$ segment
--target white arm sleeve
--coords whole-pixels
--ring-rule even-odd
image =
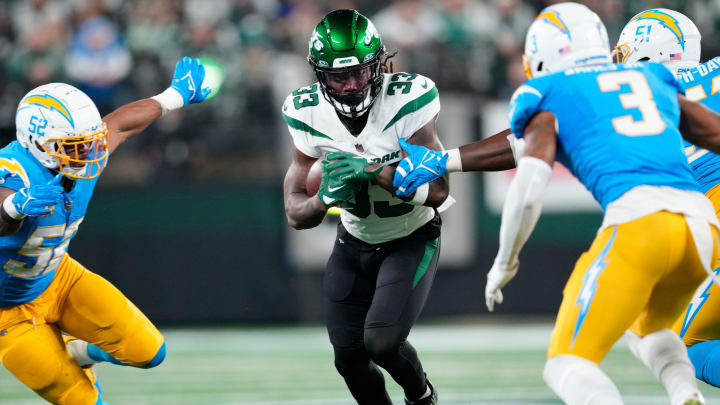
[[[523,155],[526,143],[524,139],[520,138],[516,138],[513,134],[507,135],[507,137],[510,146],[516,165],[517,165],[519,160]]]
[[[500,231],[499,249],[496,259],[497,263],[507,265],[516,261],[520,251],[534,228],[540,216],[542,205],[542,195],[551,177],[552,169],[544,160],[527,156],[519,160],[516,174],[510,185],[503,208]]]

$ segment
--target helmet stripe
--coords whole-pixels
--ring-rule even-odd
[[[539,14],[535,19],[541,19],[546,22],[554,26],[567,35],[569,39],[571,39],[569,30],[565,24],[560,17],[556,10],[548,10],[546,9]]]
[[[26,105],[35,105],[47,108],[58,112],[70,123],[73,128],[75,128],[74,121],[68,109],[64,105],[63,103],[54,97],[46,94],[47,95],[31,95],[21,102],[20,106],[18,110]]]
[[[636,15],[631,21],[646,19],[649,19],[659,21],[661,25],[665,26],[667,28],[675,35],[679,42],[683,50],[685,45],[684,40],[684,35],[679,25],[679,22],[675,18],[668,14],[662,12],[658,10],[649,10]]]

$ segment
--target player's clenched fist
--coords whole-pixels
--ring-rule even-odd
[[[343,182],[354,181],[360,181],[375,180],[382,170],[382,165],[372,170],[368,170],[369,162],[363,157],[347,152],[332,152],[327,155],[327,159],[332,162],[326,167]]]
[[[64,190],[60,183],[63,174],[58,174],[49,183],[22,188],[15,193],[8,196],[3,203],[3,210],[13,219],[19,220],[27,216],[39,216],[51,214],[54,206],[64,201]]]
[[[324,160],[322,162],[322,178],[320,186],[318,190],[317,195],[321,202],[327,206],[335,205],[337,203],[347,203],[354,199],[356,188],[356,182],[347,182],[340,180],[339,176],[333,172],[328,161]]]
[[[510,264],[501,264],[496,261],[487,275],[487,281],[485,291],[486,306],[491,313],[494,309],[495,302],[499,304],[503,302],[503,296],[501,290],[517,273],[519,265],[519,261],[516,260]]]

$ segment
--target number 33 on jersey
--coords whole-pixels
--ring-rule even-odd
[[[389,164],[401,160],[402,154],[398,139],[407,139],[433,119],[440,111],[438,92],[433,81],[421,75],[406,73],[384,74],[381,92],[368,112],[367,124],[357,136],[353,136],[343,125],[334,108],[321,93],[318,83],[294,91],[286,99],[282,109],[282,115],[287,124],[295,146],[301,152],[310,157],[321,158],[330,152],[338,151],[355,153],[373,163]],[[435,216],[432,208],[407,204],[378,186],[369,184],[356,198],[356,205],[341,210],[341,219],[348,232],[367,243],[380,243],[408,235]]]

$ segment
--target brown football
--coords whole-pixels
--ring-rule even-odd
[[[320,186],[322,179],[322,165],[321,163],[322,159],[318,159],[311,167],[307,175],[306,182],[306,189],[307,195],[312,196],[316,194]]]

